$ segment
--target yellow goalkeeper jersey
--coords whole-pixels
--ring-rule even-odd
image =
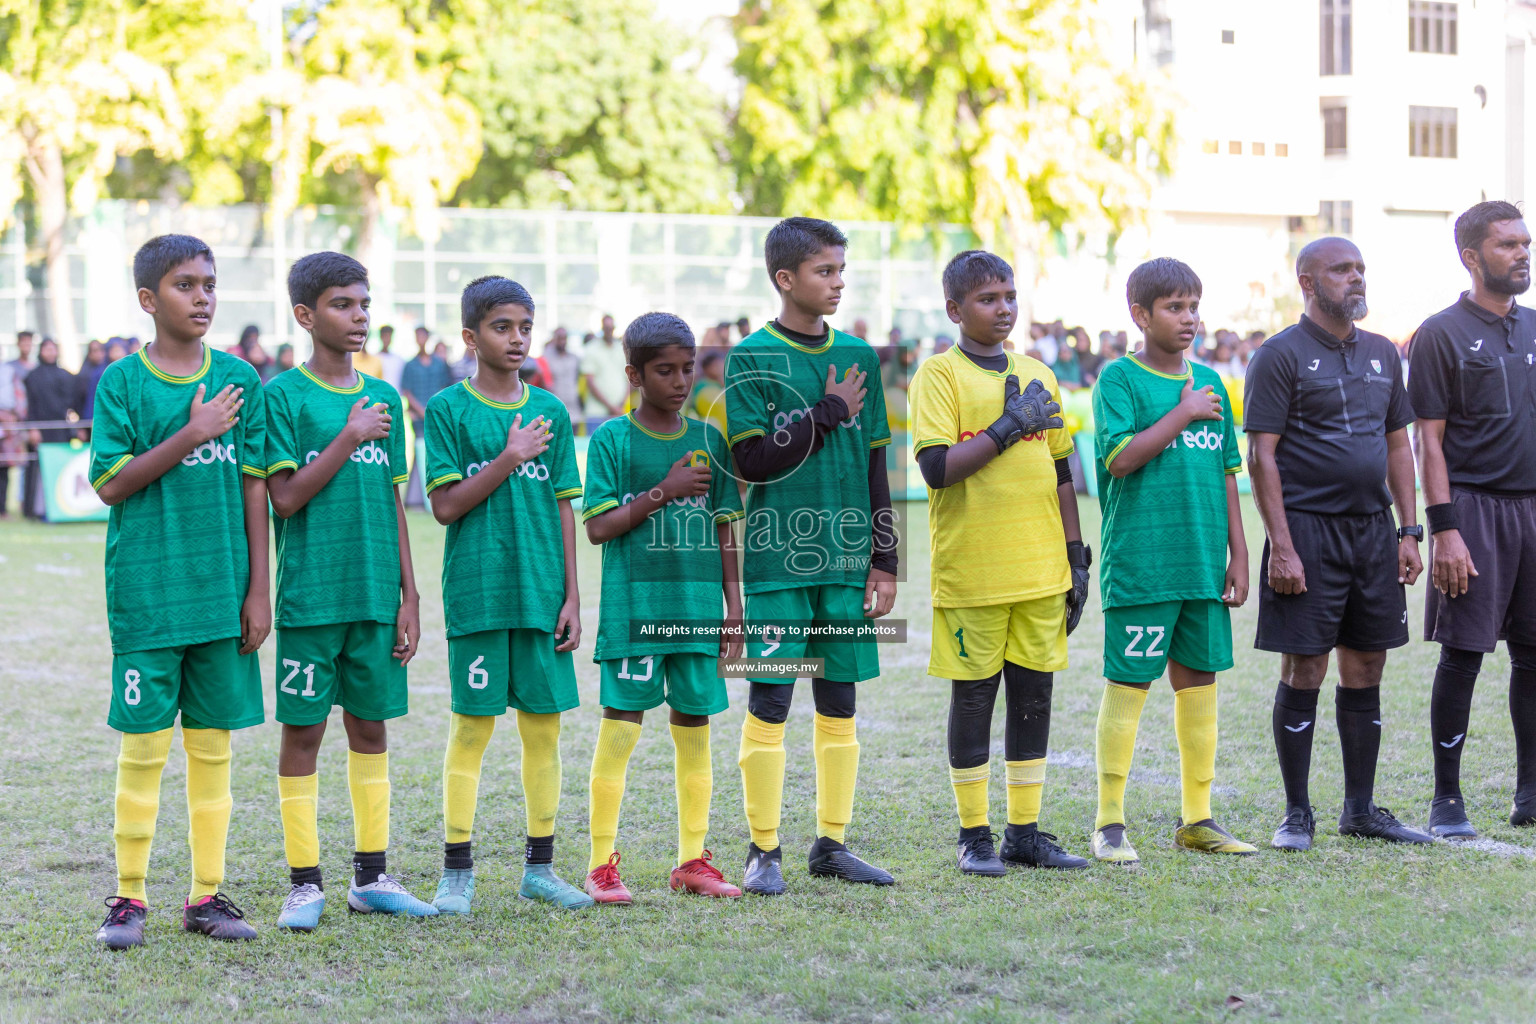
[[[1025,436],[978,472],[952,486],[930,490],[929,516],[932,602],[935,608],[960,608],[1013,603],[1068,591],[1071,581],[1057,494],[1056,460],[1074,451],[1070,434],[1063,428]],[[1021,390],[1037,378],[1059,402],[1059,388],[1053,373],[1040,361],[1008,351],[1008,369],[991,372],[977,365],[956,346],[920,364],[909,391],[914,454],[937,445],[951,446],[980,434],[1002,414],[1006,376],[1016,374]]]

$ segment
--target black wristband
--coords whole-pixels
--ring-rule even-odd
[[[1425,511],[1431,535],[1436,534],[1449,530],[1459,529],[1458,521],[1454,505],[1450,502],[1428,506]]]

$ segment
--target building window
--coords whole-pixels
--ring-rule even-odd
[[[1217,154],[1219,151],[1219,142],[1216,140],[1204,140],[1202,144],[1202,149],[1205,154]]]
[[[1348,153],[1348,111],[1344,101],[1340,99],[1326,99],[1321,100],[1321,110],[1324,132],[1324,144],[1323,149],[1325,155],[1342,155]]]
[[[1352,71],[1352,31],[1351,0],[1320,0],[1320,74],[1325,76],[1338,75],[1350,75]]]
[[[1346,235],[1352,234],[1352,201],[1346,200],[1337,201],[1323,200],[1320,204],[1317,227],[1320,233]]]
[[[1409,51],[1414,52],[1449,54],[1457,54],[1457,4],[1448,2],[1427,2],[1423,0],[1409,0]]]
[[[1453,158],[1457,157],[1457,107],[1446,107],[1410,106],[1410,137],[1409,154],[1414,157]]]
[[[1264,142],[1252,142],[1250,145],[1250,151],[1253,156],[1264,156],[1266,151],[1266,146]]]
[[[1155,66],[1164,67],[1171,64],[1174,56],[1171,20],[1168,13],[1166,0],[1144,0],[1143,6],[1144,10],[1145,32],[1149,54]]]
[[[1235,30],[1222,30],[1221,37],[1221,42],[1224,44],[1235,44]]]
[[[1231,155],[1242,155],[1242,143],[1239,141],[1229,141],[1228,146],[1228,153]]]
[[[1288,157],[1288,143],[1277,143],[1275,146],[1275,157]]]

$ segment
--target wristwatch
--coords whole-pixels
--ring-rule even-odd
[[[1424,529],[1422,525],[1416,525],[1412,526],[1400,526],[1397,530],[1397,538],[1400,541],[1406,537],[1412,537],[1420,543],[1423,543],[1424,537]]]

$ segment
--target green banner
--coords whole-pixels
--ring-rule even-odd
[[[90,483],[89,473],[90,451],[88,446],[76,441],[68,443],[43,443],[38,448],[40,475],[45,501],[46,519],[50,522],[106,521],[110,510],[99,498]]]

